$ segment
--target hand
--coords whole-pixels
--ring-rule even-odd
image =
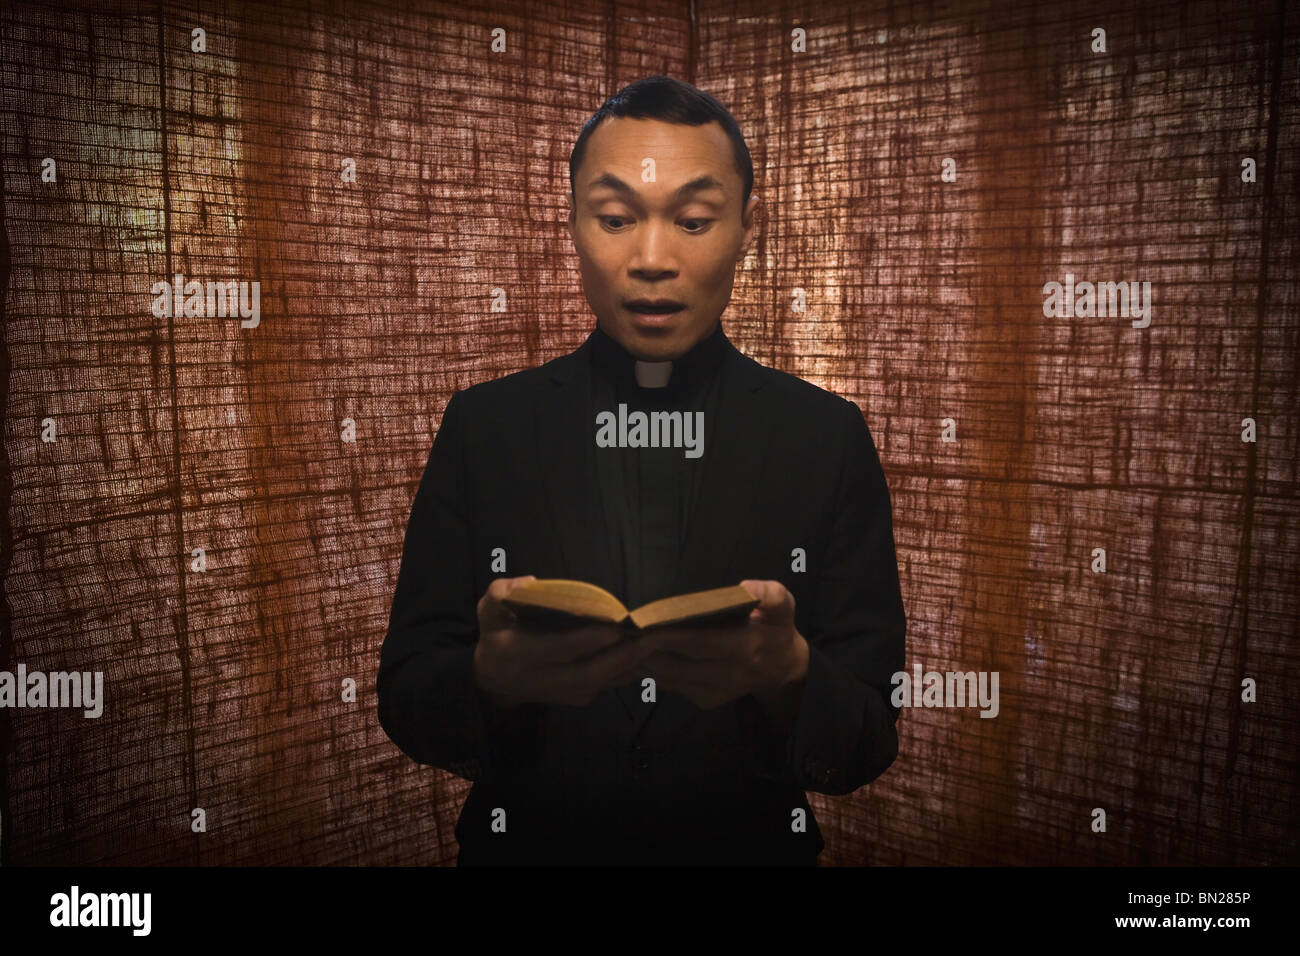
[[[792,688],[805,678],[809,653],[807,643],[794,625],[795,599],[779,581],[744,580],[739,583],[761,601],[742,626],[695,628],[687,626],[655,629],[638,638],[652,650],[641,669],[655,680],[658,687],[680,693],[703,709],[713,709],[752,692],[766,708],[785,704]]]
[[[639,676],[640,663],[649,651],[638,640],[625,638],[620,630],[610,625],[593,625],[562,631],[541,631],[524,626],[501,601],[513,588],[534,579],[534,575],[494,580],[478,602],[479,636],[474,655],[475,684],[494,705],[506,713],[525,702],[586,706],[602,691],[628,683]]]

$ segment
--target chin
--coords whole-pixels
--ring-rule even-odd
[[[634,333],[632,337],[632,347],[627,350],[640,360],[654,362],[670,361],[685,353],[688,349],[683,344],[684,339],[680,336],[657,336],[652,333],[648,335]]]
[[[620,342],[627,351],[639,360],[653,362],[669,361],[681,356],[692,346],[697,330],[684,323],[668,327],[644,327],[632,321],[613,321],[607,327],[607,332],[611,327],[617,331],[610,336]]]

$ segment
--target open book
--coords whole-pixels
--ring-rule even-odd
[[[743,624],[760,600],[740,585],[682,594],[648,603],[630,612],[617,598],[602,588],[582,581],[562,579],[539,579],[516,586],[502,601],[526,625],[550,629],[584,626],[594,623],[607,623],[635,630],[681,624],[697,627]]]

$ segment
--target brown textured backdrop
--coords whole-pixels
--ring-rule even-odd
[[[859,402],[872,428],[892,491],[911,668],[1000,671],[1000,717],[953,709],[904,710],[899,761],[879,781],[847,798],[814,797],[830,863],[1296,863],[1299,516],[1297,512],[1297,14],[1282,3],[862,3],[572,2],[541,4],[162,4],[106,10],[16,3],[2,9],[3,461],[0,468],[0,669],[105,671],[106,713],[0,708],[2,849],[5,863],[449,863],[466,782],[408,761],[378,728],[372,687],[410,504],[445,404],[453,391],[572,351],[593,326],[566,231],[567,159],[582,122],[619,85],[665,71],[719,95],[747,133],[766,214],[723,324],[743,352]],[[1043,318],[1043,286],[1076,278],[1153,283],[1150,328],[1119,318]],[[173,277],[261,282],[261,322],[151,314],[153,283]],[[1090,572],[1092,548],[1107,548],[1108,573]],[[1258,161],[1258,183],[1241,182],[1242,157]],[[1258,681],[1258,702],[1239,701],[1244,676]],[[190,832],[191,808],[206,809],[207,833]],[[1107,810],[1108,832],[1090,831],[1092,808]],[[1107,53],[1090,51],[1093,27],[1107,30]],[[1258,443],[1240,440],[1244,417],[1257,419]],[[791,51],[792,28],[807,29],[807,52]],[[940,182],[942,158],[956,159],[957,181]],[[940,442],[942,419],[955,420],[958,441]],[[191,52],[192,28],[205,29],[207,52]],[[490,51],[492,28],[505,28],[506,51]],[[345,677],[357,680],[356,703],[340,700]],[[190,571],[191,549],[202,547],[208,570]]]

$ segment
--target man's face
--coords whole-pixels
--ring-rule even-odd
[[[752,240],[758,196],[742,197],[743,182],[735,168],[731,141],[717,122],[692,127],[648,119],[618,117],[605,120],[591,135],[575,179],[575,204],[570,207],[569,229],[579,258],[584,291],[601,329],[635,357],[649,362],[678,358],[712,331],[731,296],[735,270]],[[637,300],[669,300],[681,308],[665,313],[636,305]],[[653,159],[654,181],[642,182],[645,159]]]

